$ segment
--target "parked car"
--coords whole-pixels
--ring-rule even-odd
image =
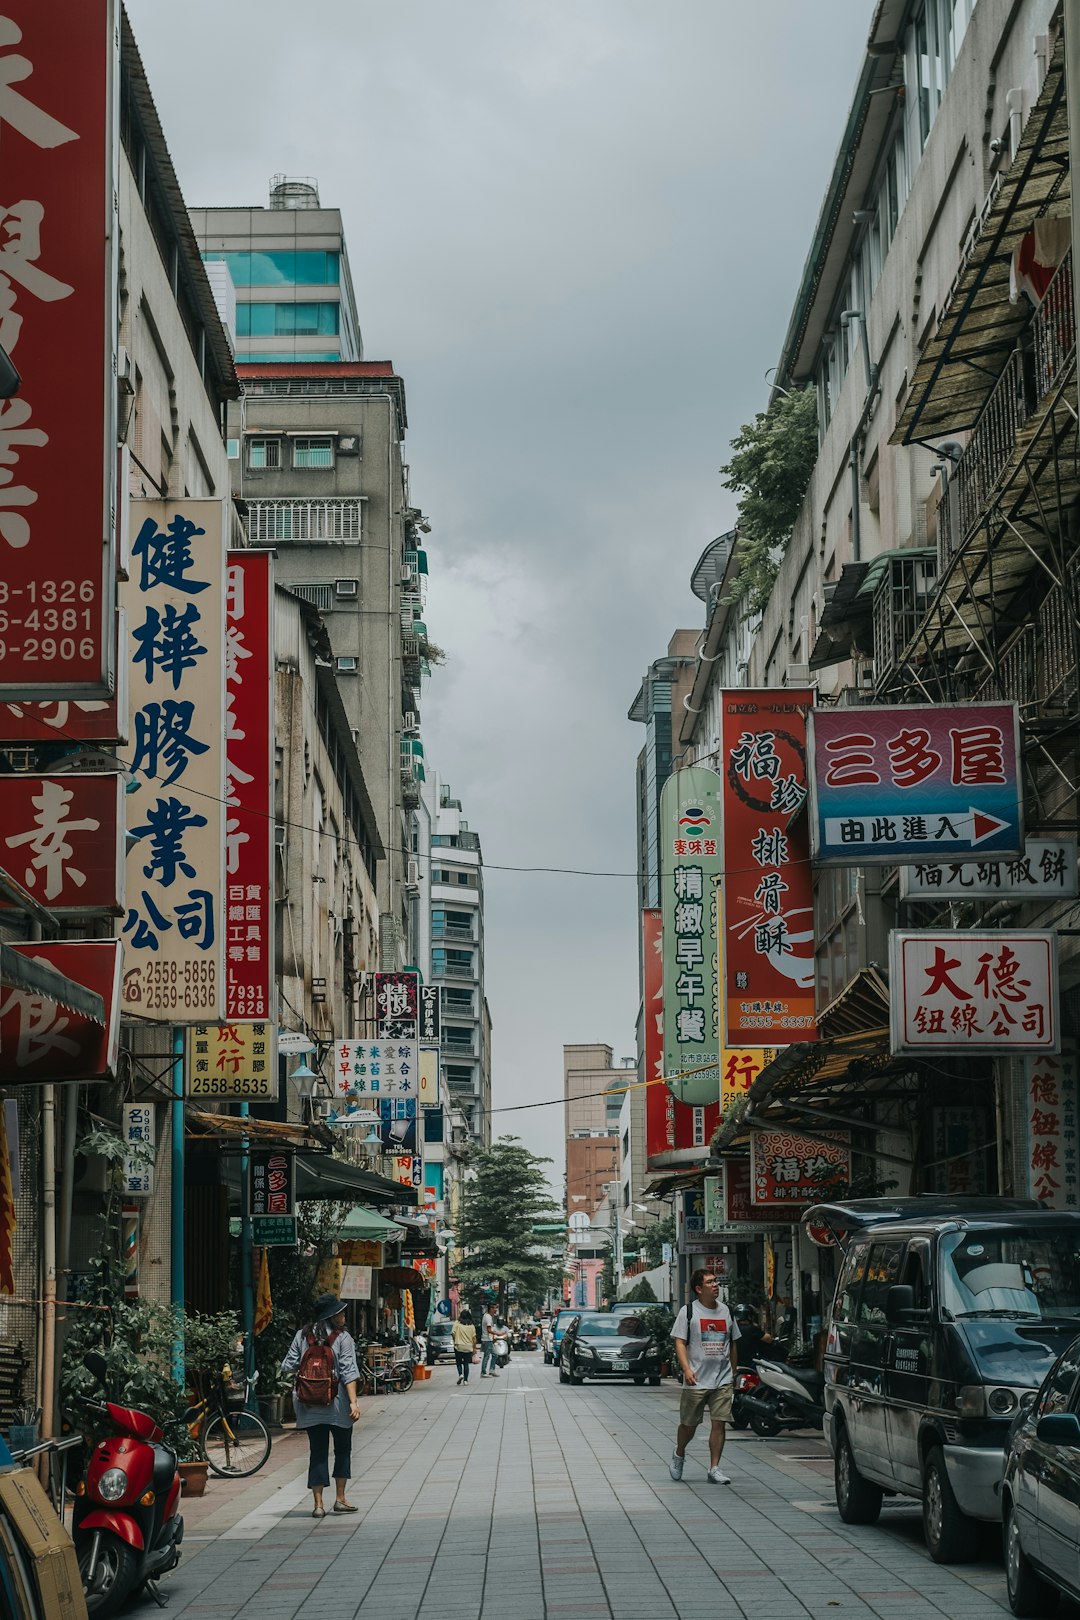
[[[552,1362],[556,1365],[560,1364],[561,1347],[563,1338],[570,1324],[574,1320],[576,1313],[573,1309],[562,1309],[556,1315],[553,1321],[552,1332]]]
[[[444,1358],[454,1360],[454,1352],[452,1340],[453,1323],[449,1318],[435,1317],[431,1324],[427,1334],[427,1352],[429,1365],[435,1364]]]
[[[637,1317],[623,1313],[588,1311],[576,1315],[561,1342],[560,1381],[579,1385],[587,1379],[628,1378],[640,1386],[648,1379],[651,1386],[660,1384],[660,1346],[655,1336],[649,1333]]]
[[[1059,1591],[1080,1601],[1080,1338],[1076,1338],[1058,1359],[1035,1398],[1013,1424],[1002,1486],[1001,1505],[1008,1597],[1014,1614],[1025,1618],[1053,1614]]]
[[[825,1355],[826,1431],[834,1459],[836,1504],[849,1525],[876,1521],[885,1491],[921,1499],[926,1543],[935,1562],[959,1562],[973,1555],[977,1521],[998,1521],[1005,1445],[1013,1419],[1080,1328],[1080,1215],[1047,1211],[1031,1200],[927,1197],[912,1199],[878,1199],[815,1207],[803,1219],[812,1236],[835,1233],[846,1251],[831,1312]]]
[[[553,1340],[553,1329],[554,1317],[548,1317],[542,1322],[541,1331],[541,1346],[543,1354],[544,1365],[551,1365],[554,1359]]]

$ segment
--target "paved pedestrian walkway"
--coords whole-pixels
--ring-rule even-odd
[[[676,1420],[678,1387],[567,1386],[536,1356],[518,1356],[501,1377],[458,1388],[449,1365],[409,1393],[366,1399],[354,1446],[356,1515],[310,1519],[305,1442],[292,1435],[276,1446],[268,1468],[243,1485],[213,1481],[202,1504],[192,1503],[183,1563],[166,1582],[176,1620],[531,1620],[573,1616],[602,1620],[791,1620],[805,1616],[851,1620],[971,1620],[1008,1613],[1001,1561],[988,1534],[984,1561],[948,1570],[931,1563],[923,1546],[917,1506],[887,1504],[878,1528],[845,1527],[834,1510],[830,1464],[820,1438],[805,1432],[763,1442],[750,1435],[731,1436],[725,1456],[731,1487],[708,1484],[703,1432],[695,1439],[682,1484],[670,1481],[667,1466]]]

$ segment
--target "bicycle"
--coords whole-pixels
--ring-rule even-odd
[[[401,1347],[406,1359],[401,1359],[400,1352],[381,1350],[378,1346],[366,1345],[359,1365],[360,1377],[359,1391],[361,1395],[378,1394],[381,1388],[396,1393],[403,1393],[410,1389],[414,1382],[414,1369],[409,1346]]]
[[[183,1420],[211,1471],[219,1477],[242,1478],[251,1476],[263,1466],[270,1455],[271,1441],[270,1433],[262,1419],[242,1405],[230,1403],[226,1397],[225,1384],[227,1372],[215,1381],[213,1397],[202,1395],[195,1405],[186,1410]],[[245,1399],[250,1398],[257,1378],[253,1376],[245,1383]]]

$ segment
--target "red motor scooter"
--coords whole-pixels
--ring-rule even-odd
[[[162,1607],[164,1602],[156,1587],[157,1579],[179,1563],[184,1525],[178,1510],[181,1486],[175,1453],[165,1445],[163,1431],[153,1418],[138,1410],[106,1401],[96,1409],[107,1416],[114,1432],[89,1450],[85,1478],[77,1485],[72,1530],[88,1614],[94,1620],[114,1615],[131,1594],[146,1587]],[[107,1365],[102,1357],[90,1354],[83,1364],[104,1385]]]

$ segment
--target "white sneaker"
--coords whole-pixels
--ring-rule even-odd
[[[685,1458],[680,1456],[674,1451],[669,1463],[669,1472],[673,1481],[680,1481],[683,1476]]]
[[[493,1371],[487,1376],[492,1377],[499,1377],[500,1375],[498,1371]]]
[[[731,1484],[731,1478],[718,1466],[709,1469],[707,1477],[710,1482],[718,1484]]]

